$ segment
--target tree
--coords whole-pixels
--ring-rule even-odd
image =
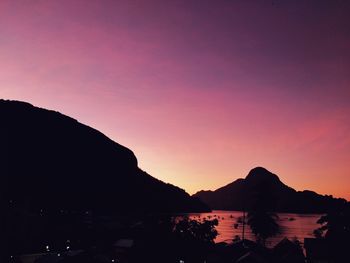
[[[217,230],[214,228],[219,224],[217,219],[210,220],[204,219],[203,221],[199,221],[194,219],[190,219],[186,217],[176,223],[174,230],[174,234],[184,240],[189,240],[209,244],[213,244],[215,239],[218,234]]]
[[[219,224],[217,219],[210,220],[206,219],[201,220],[201,221],[185,217],[176,223],[173,233],[174,233],[175,243],[174,247],[178,251],[179,259],[180,259],[186,262],[204,262],[208,254],[212,249],[214,245],[214,241],[218,233],[215,227]]]
[[[203,262],[208,254],[214,246],[214,241],[218,233],[215,228],[218,224],[218,219],[210,220],[197,220],[186,217],[179,217],[175,218],[171,216],[165,216],[161,218],[156,217],[145,220],[142,228],[140,228],[140,232],[135,235],[135,246],[133,254],[134,262],[178,262],[182,260],[186,262]]]
[[[335,262],[344,262],[343,260],[346,255],[350,249],[350,205],[346,204],[342,209],[336,209],[321,217],[321,218],[316,222],[322,226],[314,231],[314,235],[318,238],[324,239],[327,242],[330,253],[331,259]]]
[[[258,209],[260,210],[256,210],[248,212],[248,217],[247,223],[250,227],[253,233],[256,237],[258,242],[262,244],[264,247],[266,244],[266,240],[270,237],[272,237],[280,233],[280,227],[278,223],[277,224],[278,217],[275,213],[269,212],[262,210]]]
[[[327,239],[337,241],[341,240],[350,239],[350,210],[348,206],[347,209],[337,210],[339,211],[333,211],[321,217],[317,222],[321,227],[315,230],[314,233],[316,237],[323,237]]]
[[[254,196],[255,194],[254,202],[247,216],[247,223],[250,227],[258,242],[264,246],[266,245],[266,240],[280,233],[280,227],[278,223],[278,217],[276,213],[272,212],[274,207],[274,198],[271,191],[270,186],[267,182],[262,182],[257,184],[255,190]]]

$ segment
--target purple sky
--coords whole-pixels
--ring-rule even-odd
[[[279,175],[283,181],[299,190],[310,189],[350,199],[350,34],[350,1],[255,1],[251,0],[181,1],[106,1],[75,0],[45,1],[27,1],[1,0],[0,8],[0,98],[25,100],[37,106],[57,110],[101,131],[116,141],[132,149],[138,157],[140,167],[161,180],[175,184],[192,193],[202,189],[215,189],[245,175],[255,166],[263,166]]]

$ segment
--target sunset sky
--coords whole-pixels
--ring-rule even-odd
[[[32,1],[0,0],[0,98],[26,101],[38,106],[59,111],[99,130],[117,142],[133,150],[139,161],[139,166],[155,177],[183,188],[191,194],[203,189],[213,190],[246,175],[254,166],[262,166],[279,175],[282,181],[298,190],[311,189],[321,193],[350,199],[350,1],[293,0],[289,1],[219,0],[142,0],[138,1],[128,0],[40,0]]]

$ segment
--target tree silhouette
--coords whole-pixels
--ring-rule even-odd
[[[180,237],[185,240],[193,240],[198,242],[207,243],[214,243],[214,240],[218,234],[217,230],[214,228],[219,224],[217,219],[210,220],[204,219],[203,221],[199,221],[194,219],[190,219],[186,217],[181,220],[176,224],[174,229],[174,233]]]
[[[248,214],[248,218],[247,223],[250,227],[253,233],[256,237],[258,242],[262,244],[264,247],[266,244],[266,240],[270,237],[272,237],[280,233],[280,227],[277,222],[278,216],[274,213],[261,210],[256,210],[254,211],[250,211]]]
[[[215,228],[218,223],[218,219],[209,220],[205,219],[200,221],[186,217],[179,217],[175,218],[170,216],[165,216],[161,218],[153,217],[144,222],[141,232],[136,234],[135,239],[135,247],[133,253],[133,262],[177,262],[181,261],[190,262],[202,262],[206,260],[207,254],[214,248],[214,240],[218,234]]]
[[[254,202],[247,216],[247,223],[250,227],[257,240],[261,245],[266,246],[266,240],[280,233],[280,227],[277,222],[278,218],[277,214],[273,212],[274,206],[274,198],[272,195],[272,191],[270,191],[270,185],[266,182],[263,181],[256,185],[254,195]]]
[[[316,222],[322,226],[313,232],[317,236],[326,238],[330,240],[342,240],[350,238],[350,209],[348,208],[343,210],[337,211],[333,211],[322,217]]]
[[[341,209],[337,209],[328,213],[320,218],[320,219],[316,222],[322,226],[314,231],[314,235],[318,238],[324,238],[327,242],[330,252],[331,259],[335,262],[344,262],[343,260],[346,255],[350,249],[350,207],[348,203]]]

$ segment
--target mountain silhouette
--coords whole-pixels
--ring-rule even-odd
[[[323,213],[341,206],[347,201],[327,195],[323,196],[311,191],[297,191],[281,182],[278,176],[274,174],[262,167],[256,167],[249,172],[245,179],[239,179],[229,184],[214,191],[200,191],[193,195],[209,205],[211,209],[222,210],[249,210],[254,205],[256,198],[258,192],[264,192],[270,196],[270,205],[272,211],[279,212],[312,213]]]
[[[0,100],[0,160],[1,164],[0,177],[0,200],[4,206],[8,204],[35,211],[65,209],[73,211],[83,211],[90,210],[102,213],[119,213],[130,212],[134,213],[208,211],[208,207],[199,200],[187,194],[184,190],[156,179],[140,169],[135,156],[131,150],[113,141],[100,132],[58,112],[42,109],[25,102]]]

